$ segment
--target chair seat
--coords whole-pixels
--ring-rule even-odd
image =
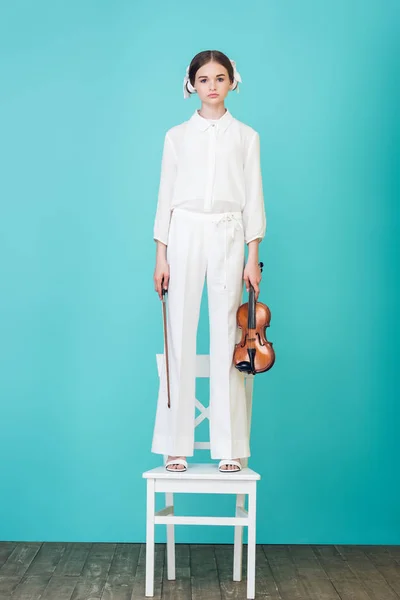
[[[261,477],[259,473],[247,467],[241,469],[241,471],[222,473],[218,470],[218,464],[212,463],[190,463],[189,461],[187,471],[183,472],[176,471],[176,473],[166,470],[165,466],[159,466],[142,473],[143,478],[160,479],[185,479],[208,480],[212,479],[217,480],[223,480],[228,479],[231,481],[238,480],[242,481],[247,480],[259,480]]]

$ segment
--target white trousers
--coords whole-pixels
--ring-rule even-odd
[[[167,332],[168,340],[171,407],[167,406],[167,393],[165,360],[161,375],[151,452],[170,455],[192,456],[194,451],[195,388],[196,341],[202,294],[205,278],[207,283],[210,335],[210,446],[211,458],[218,459],[241,458],[250,457],[244,379],[244,375],[235,368],[232,362],[235,344],[241,336],[236,321],[236,314],[242,299],[244,259],[244,236],[241,212],[219,213],[201,213],[175,208],[171,216],[167,252],[170,274],[168,290]]]

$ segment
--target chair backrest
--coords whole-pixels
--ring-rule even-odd
[[[251,374],[239,373],[244,378],[245,382],[246,408],[247,413],[248,433],[250,439],[251,426],[252,406],[253,391],[254,375]],[[210,358],[209,354],[201,354],[196,356],[196,378],[209,378],[210,374]],[[209,419],[209,407],[204,405],[195,397],[195,404],[201,413],[195,418],[195,429],[203,421],[207,418]],[[156,354],[158,374],[159,378],[165,365],[165,358],[164,354]],[[194,441],[194,449],[209,450],[210,448],[210,440],[206,441]],[[241,461],[243,467],[247,467],[248,463],[248,459],[244,457]],[[167,459],[167,455],[164,455],[164,464]]]

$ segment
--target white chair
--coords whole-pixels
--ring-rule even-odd
[[[247,579],[247,599],[254,599],[255,595],[256,512],[256,482],[261,478],[260,474],[249,468],[247,459],[241,459],[242,471],[222,474],[215,463],[189,463],[187,471],[171,473],[165,469],[166,455],[164,455],[164,465],[154,468],[143,473],[143,478],[147,479],[146,564],[145,596],[154,596],[154,559],[155,525],[163,524],[167,526],[167,579],[175,580],[175,545],[174,526],[179,524],[192,525],[223,525],[234,526],[234,542],[233,581],[241,581],[242,575],[243,526],[248,526]],[[236,507],[235,516],[224,517],[216,516],[175,516],[174,511],[174,493],[219,493],[236,495]],[[254,376],[241,373],[245,379],[247,412],[250,436],[253,383]],[[209,355],[196,355],[196,377],[209,377]],[[195,428],[205,419],[209,417],[209,409],[196,399],[195,403],[200,412],[195,421]],[[155,513],[155,492],[165,493],[165,508]],[[210,442],[202,442],[194,441],[194,449],[210,449]],[[164,354],[156,354],[158,373],[160,375],[164,359]],[[248,495],[248,509],[245,509],[245,495]]]

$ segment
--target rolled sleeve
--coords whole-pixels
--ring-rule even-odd
[[[176,154],[171,140],[167,132],[165,136],[161,165],[160,184],[159,183],[158,199],[153,232],[153,237],[156,242],[158,240],[167,245],[171,213],[171,205],[177,168]]]
[[[260,241],[264,238],[266,231],[266,218],[263,193],[262,177],[260,159],[260,139],[259,135],[256,131],[250,144],[244,166],[245,190],[245,205],[242,212],[245,241],[247,244],[256,239]]]

